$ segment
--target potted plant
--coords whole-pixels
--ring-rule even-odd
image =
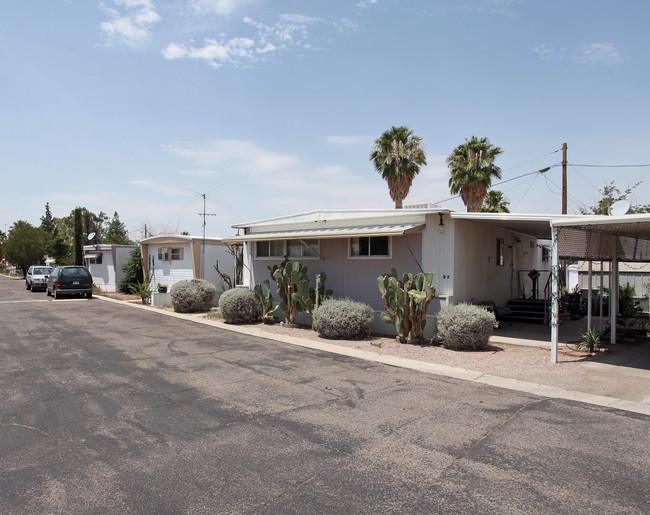
[[[166,293],[167,291],[167,285],[166,285],[159,283],[157,285],[158,293]]]

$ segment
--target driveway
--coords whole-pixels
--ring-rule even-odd
[[[650,416],[523,393],[428,374],[249,336],[99,300],[53,300],[24,290],[23,282],[0,277],[0,512],[5,513],[459,513],[647,513],[649,505]]]

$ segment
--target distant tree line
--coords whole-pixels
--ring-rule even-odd
[[[102,211],[96,214],[83,207],[75,207],[68,216],[58,218],[53,216],[48,202],[45,206],[45,212],[41,219],[41,224],[37,227],[23,220],[16,221],[6,234],[0,234],[1,257],[18,267],[25,273],[30,265],[43,264],[46,257],[55,259],[58,265],[83,264],[83,246],[87,244],[132,244],[126,227],[120,220],[116,211],[111,219]]]

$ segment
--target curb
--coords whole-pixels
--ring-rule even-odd
[[[599,406],[612,408],[650,416],[650,404],[636,402],[610,397],[569,390],[551,386],[492,375],[454,367],[392,356],[381,355],[359,349],[352,349],[328,343],[308,341],[296,337],[280,335],[265,332],[255,328],[242,326],[230,326],[207,319],[198,319],[190,315],[168,311],[158,310],[160,314],[215,327],[228,331],[239,333],[307,348],[408,369],[430,374],[473,382],[549,398],[568,400]],[[130,303],[98,295],[94,297],[105,301],[128,305],[151,312],[151,307],[136,303]]]

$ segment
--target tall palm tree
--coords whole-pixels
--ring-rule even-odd
[[[370,157],[376,171],[381,174],[383,179],[387,181],[391,198],[395,203],[395,209],[401,209],[403,200],[407,196],[414,177],[418,174],[421,166],[426,165],[426,156],[421,144],[422,138],[414,135],[412,130],[405,126],[397,127],[393,126],[382,134],[374,143]]]
[[[449,188],[452,194],[460,194],[461,198],[467,207],[467,212],[481,212],[483,201],[492,183],[493,178],[501,179],[501,169],[493,163],[497,156],[503,153],[502,149],[491,144],[487,138],[476,139],[473,135],[470,139],[466,139],[464,144],[458,146],[447,158],[447,163],[450,170]]]
[[[510,201],[504,196],[503,192],[496,190],[489,190],[484,200],[481,211],[491,213],[509,213],[509,207]]]

